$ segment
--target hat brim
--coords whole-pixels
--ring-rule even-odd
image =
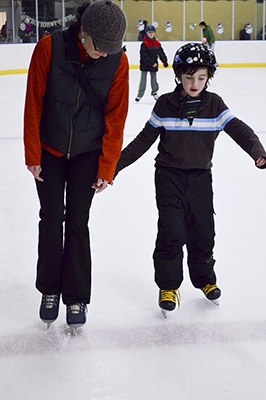
[[[122,41],[118,41],[114,42],[115,41],[110,42],[102,40],[101,39],[92,37],[94,43],[97,48],[98,49],[103,52],[109,54],[116,54],[120,52],[122,48]]]

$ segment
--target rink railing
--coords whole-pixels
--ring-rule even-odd
[[[230,63],[226,64],[219,64],[219,68],[266,68],[266,63],[240,63],[232,64],[234,63]],[[0,76],[5,75],[11,75],[26,74],[28,73],[28,69],[12,69],[8,70],[0,70]],[[139,69],[140,65],[130,65],[129,68],[132,69]],[[163,65],[159,65],[159,68],[164,68]],[[169,64],[168,68],[171,68],[172,66],[173,65]]]
[[[215,54],[220,68],[266,68],[266,41],[258,41],[217,41],[215,44]],[[4,75],[27,74],[30,61],[35,44],[0,44],[0,75]],[[129,61],[130,69],[139,69],[139,58],[140,42],[123,42],[126,47],[126,51]],[[181,41],[171,42],[173,41],[167,41],[165,42],[161,42],[163,48],[168,58],[169,67],[170,67],[177,49],[186,43]],[[161,63],[158,68],[164,68]]]

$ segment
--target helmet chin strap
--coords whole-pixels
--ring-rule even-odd
[[[179,85],[181,89],[181,90],[185,91],[183,87],[183,86],[182,82],[178,81],[178,79],[175,75],[175,82],[177,86]]]

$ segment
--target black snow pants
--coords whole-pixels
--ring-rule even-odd
[[[101,150],[84,153],[68,160],[64,157],[58,157],[43,149],[41,163],[42,171],[40,175],[44,180],[43,182],[36,181],[40,205],[39,239],[36,287],[43,294],[62,294],[63,302],[67,305],[80,302],[89,303],[91,292],[91,258],[89,232],[88,228],[89,212],[95,190],[90,187],[96,182],[99,158]]]
[[[153,255],[155,272],[155,281],[159,288],[166,290],[176,289],[180,287],[183,277],[183,246],[186,245],[188,256],[188,265],[191,282],[197,288],[201,288],[207,285],[216,283],[216,277],[213,269],[214,265],[213,252],[215,231],[214,231],[212,178],[210,170],[195,169],[191,170],[184,170],[162,167],[157,167],[155,172],[156,200],[159,213],[158,228],[155,251]]]

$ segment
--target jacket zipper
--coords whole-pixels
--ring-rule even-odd
[[[78,100],[77,103],[75,110],[71,117],[71,128],[70,139],[67,154],[66,158],[69,160],[71,156],[70,152],[71,150],[72,143],[74,131],[73,133],[73,118],[79,106],[79,103],[81,91],[81,87],[79,86]],[[98,62],[98,59],[92,66],[88,66],[83,64],[81,64],[83,69],[85,67],[88,68],[92,68]],[[70,62],[79,64],[81,63],[76,61],[72,61]]]
[[[71,155],[70,155],[72,143],[74,131],[73,133],[73,118],[75,114],[76,113],[79,106],[80,97],[81,91],[81,87],[79,86],[78,98],[76,107],[73,114],[72,113],[71,120],[71,128],[69,144],[66,158],[69,160]]]

